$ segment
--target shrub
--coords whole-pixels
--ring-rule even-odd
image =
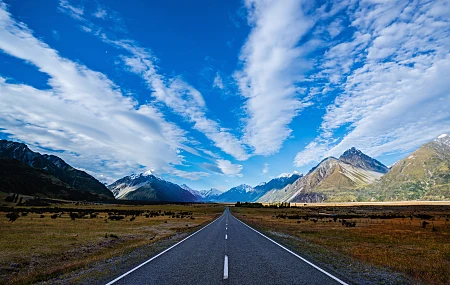
[[[10,222],[14,222],[16,220],[20,217],[19,214],[12,212],[7,214],[6,213],[6,218],[8,218]]]
[[[56,219],[58,216],[58,214],[53,214],[52,216],[51,214],[51,219]]]

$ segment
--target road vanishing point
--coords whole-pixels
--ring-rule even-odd
[[[211,223],[169,248],[154,256],[111,281],[106,285],[171,284],[267,284],[306,284],[311,285],[348,284],[305,259],[299,255],[255,230],[231,215],[227,207],[222,215]]]

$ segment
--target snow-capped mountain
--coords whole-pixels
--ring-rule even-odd
[[[282,173],[276,178],[289,178],[295,175],[299,175],[302,176],[303,174],[296,171],[291,172],[293,173]]]
[[[166,181],[163,179],[154,175],[152,171],[147,171],[143,173],[130,175],[118,180],[110,185],[108,187],[117,199],[132,200],[160,201],[175,202],[192,202],[199,201],[198,197],[190,192],[176,184]]]
[[[199,201],[208,202],[212,202],[217,200],[217,198],[222,192],[217,189],[213,188],[212,188],[208,190],[195,190],[191,188],[187,185],[183,183],[180,187],[188,191],[192,194],[197,197]]]

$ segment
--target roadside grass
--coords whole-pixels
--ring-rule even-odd
[[[52,205],[52,207],[16,207],[12,208],[21,216],[15,221],[11,222],[5,217],[8,212],[0,212],[0,284],[29,284],[49,279],[101,260],[105,260],[128,252],[138,247],[144,246],[175,235],[179,233],[195,231],[199,226],[211,221],[224,210],[225,206],[214,204],[175,205],[158,205],[142,206],[120,205]],[[92,216],[84,213],[74,219],[70,215],[70,211],[95,211]],[[143,211],[136,215],[127,215],[127,211]],[[55,210],[55,206],[64,208],[65,212]],[[116,216],[124,216],[118,220],[110,220]],[[22,213],[27,213],[24,217]]]
[[[343,207],[336,206],[330,207],[325,206],[275,209],[234,207],[230,208],[236,216],[250,225],[265,231],[280,233],[285,237],[290,238],[290,244],[299,249],[304,248],[304,241],[310,242],[328,250],[341,254],[367,264],[383,267],[410,277],[426,284],[450,284],[450,206],[412,205],[408,206],[371,206]],[[343,219],[347,223],[357,223],[354,227],[345,226]],[[428,223],[423,228],[423,222]]]

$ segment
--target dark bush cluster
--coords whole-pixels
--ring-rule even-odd
[[[350,221],[342,220],[341,223],[343,226],[348,227],[356,227],[356,221]]]
[[[107,218],[110,220],[114,220],[112,221],[117,220],[115,221],[121,220],[125,218],[125,216],[121,215],[111,215]]]
[[[13,222],[19,218],[21,216],[17,213],[13,212],[6,214],[6,218],[8,218],[10,222]]]

